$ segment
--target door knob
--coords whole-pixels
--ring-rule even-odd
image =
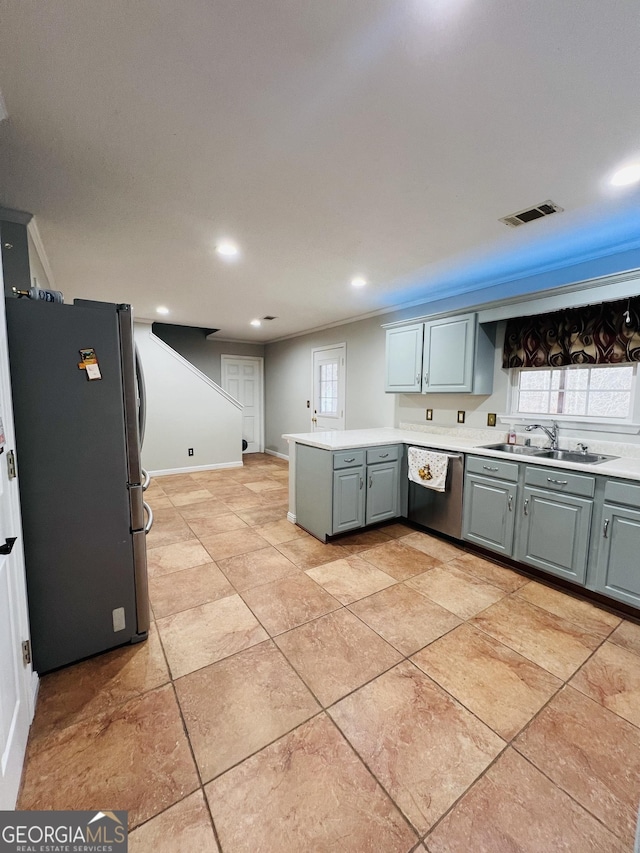
[[[10,554],[17,539],[17,537],[9,537],[5,539],[5,543],[0,546],[0,555],[8,555]]]

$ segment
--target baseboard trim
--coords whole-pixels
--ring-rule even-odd
[[[296,516],[293,512],[288,512],[287,515],[287,520],[294,524],[296,524]]]
[[[279,452],[267,449],[263,452],[267,455],[271,455],[288,462],[289,460],[289,456]]]
[[[243,461],[234,461],[236,462],[219,463],[208,465],[184,467],[180,468],[151,470],[147,473],[152,477],[176,474],[190,473],[206,471],[243,467]]]

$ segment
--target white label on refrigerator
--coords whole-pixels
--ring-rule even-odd
[[[125,611],[123,607],[117,608],[112,611],[113,623],[113,628],[114,632],[118,632],[124,630],[126,626]]]
[[[102,379],[101,374],[99,366],[97,363],[92,364],[88,362],[85,367],[87,376],[89,380]]]

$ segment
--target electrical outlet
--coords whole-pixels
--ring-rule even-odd
[[[488,413],[487,416],[487,425],[491,427],[495,427],[496,425],[496,414],[494,413]]]
[[[429,421],[433,420],[433,409],[428,408],[430,409],[426,409],[426,420]]]
[[[194,454],[194,449],[192,448],[188,448],[188,456],[192,457]]]

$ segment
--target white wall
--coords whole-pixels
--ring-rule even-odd
[[[154,333],[217,384],[221,385],[221,354],[230,355],[264,357],[264,344],[259,344],[207,339],[206,335],[207,329],[169,324],[155,323],[153,327]]]
[[[207,377],[158,338],[152,334],[150,325],[135,323],[135,340],[139,350],[145,377],[147,409],[146,430],[142,455],[143,466],[151,473],[163,473],[242,465],[242,407]],[[194,448],[194,457],[188,457],[188,448]]]

